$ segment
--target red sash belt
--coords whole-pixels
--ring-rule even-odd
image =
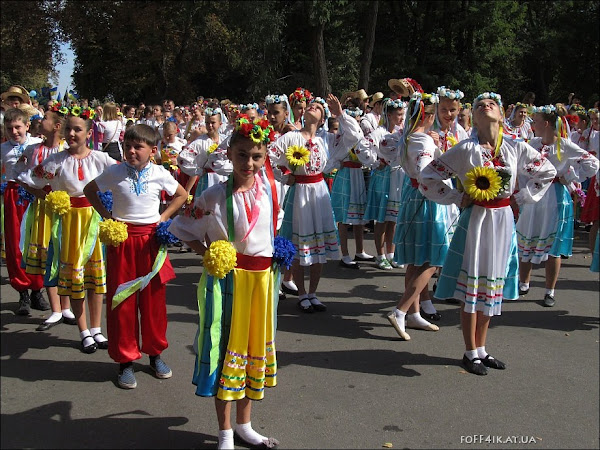
[[[89,202],[86,196],[82,197],[70,197],[70,199],[71,207],[78,208],[90,207],[92,206]]]
[[[209,168],[205,168],[204,171],[205,169],[205,173],[214,173],[214,170]]]
[[[323,180],[324,179],[322,173],[318,173],[320,174],[312,175],[295,175],[295,182],[301,184],[308,184],[317,183]]]
[[[473,203],[476,205],[481,206],[487,208],[499,208],[503,207],[510,206],[510,198],[500,198],[495,200],[487,201],[474,201]]]
[[[127,223],[128,236],[143,236],[153,234],[157,224],[146,224],[140,225]]]
[[[418,179],[410,178],[411,186],[416,189],[418,189],[419,185],[419,182],[416,180]]]
[[[237,253],[237,261],[236,268],[247,270],[252,270],[256,271],[265,270],[269,268],[272,263],[272,257],[253,256]]]
[[[342,163],[342,167],[353,168],[362,168],[362,164],[360,162],[348,161],[343,161]]]

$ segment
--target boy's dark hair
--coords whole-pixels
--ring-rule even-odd
[[[124,141],[128,141],[143,142],[151,146],[155,146],[160,138],[159,134],[153,127],[143,124],[139,124],[129,127],[125,132],[124,137]]]
[[[339,125],[339,120],[337,118],[333,117],[329,117],[328,120],[328,127],[331,128],[333,127],[333,124],[338,123]]]
[[[20,119],[24,124],[29,123],[29,114],[23,110],[16,108],[10,108],[5,112],[4,117],[4,125],[9,123]]]

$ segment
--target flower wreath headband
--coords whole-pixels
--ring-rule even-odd
[[[399,99],[393,100],[389,98],[384,101],[384,108],[391,109],[389,108],[396,109],[402,109],[406,108],[407,104],[403,101]]]
[[[263,143],[267,145],[275,140],[275,132],[268,120],[264,119],[258,120],[251,122],[249,117],[245,114],[240,114],[236,120],[235,132],[236,132],[251,140],[256,144],[260,144]]]
[[[93,119],[95,116],[95,111],[90,108],[83,108],[79,106],[75,106],[69,107],[65,106],[60,103],[55,103],[49,110],[65,117],[67,116],[80,117],[85,120],[89,119]]]
[[[299,87],[289,96],[289,101],[290,103],[294,103],[304,101],[308,103],[309,103],[313,100],[313,96],[309,90]]]
[[[537,114],[556,114],[556,118],[555,127],[557,135],[557,140],[556,144],[557,152],[557,157],[560,162],[562,160],[561,151],[561,137],[566,139],[568,135],[566,124],[562,117],[558,115],[555,105],[547,105],[539,107],[532,107],[532,113]]]
[[[328,105],[324,99],[320,97],[316,97],[309,103],[319,103],[323,106],[325,114],[324,120],[324,124],[323,126],[325,130],[328,130],[328,120],[331,116]]]
[[[444,86],[440,86],[437,90],[437,95],[440,97],[444,97],[448,98],[452,100],[460,100],[464,98],[464,94],[462,91],[458,90],[453,90],[449,89]]]
[[[248,103],[250,104],[245,104],[239,105],[239,107],[241,110],[242,111],[246,111],[252,109],[258,110],[259,108],[257,103]]]
[[[348,115],[354,118],[359,117],[361,117],[363,114],[363,110],[357,107],[353,108],[348,108],[344,110]]]
[[[264,98],[267,105],[280,104],[284,104],[288,113],[286,123],[292,123],[293,113],[292,111],[286,95],[281,94],[279,95],[268,95]]]
[[[475,105],[481,100],[486,99],[491,99],[495,101],[500,107],[502,110],[503,106],[501,98],[501,95],[493,92],[484,92],[478,96],[473,100],[472,104]]]
[[[214,108],[212,108],[208,107],[207,109],[206,107],[205,114],[207,116],[213,116],[219,114],[223,114],[223,113],[220,107]]]

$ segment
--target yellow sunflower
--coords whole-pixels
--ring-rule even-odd
[[[286,153],[286,157],[289,164],[293,170],[308,163],[310,159],[310,154],[309,150],[302,146],[293,145],[287,148]]]
[[[218,144],[214,143],[208,148],[207,152],[208,154],[212,154],[218,147]]]
[[[490,167],[475,167],[466,173],[466,179],[464,185],[465,192],[472,198],[477,201],[489,201],[494,199],[498,194],[502,185],[502,180],[496,171]]]

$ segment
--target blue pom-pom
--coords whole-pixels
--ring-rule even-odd
[[[168,220],[157,225],[155,233],[157,241],[161,245],[171,244],[175,244],[179,242],[178,238],[170,232],[169,233],[168,228],[172,222],[172,218]]]
[[[110,212],[112,212],[113,204],[113,198],[112,193],[111,191],[107,191],[103,193],[99,191],[98,192],[98,196],[100,199],[104,207]]]
[[[0,184],[0,195],[3,195],[5,190],[7,186],[7,182],[3,182],[1,183]]]
[[[281,236],[276,236],[274,240],[274,246],[273,257],[276,263],[281,267],[290,268],[296,254],[297,250],[293,243],[289,240]]]
[[[21,186],[19,186],[18,189],[18,198],[16,202],[17,205],[24,205],[26,201],[27,202],[31,203],[35,200],[35,196],[34,195],[30,193]]]

